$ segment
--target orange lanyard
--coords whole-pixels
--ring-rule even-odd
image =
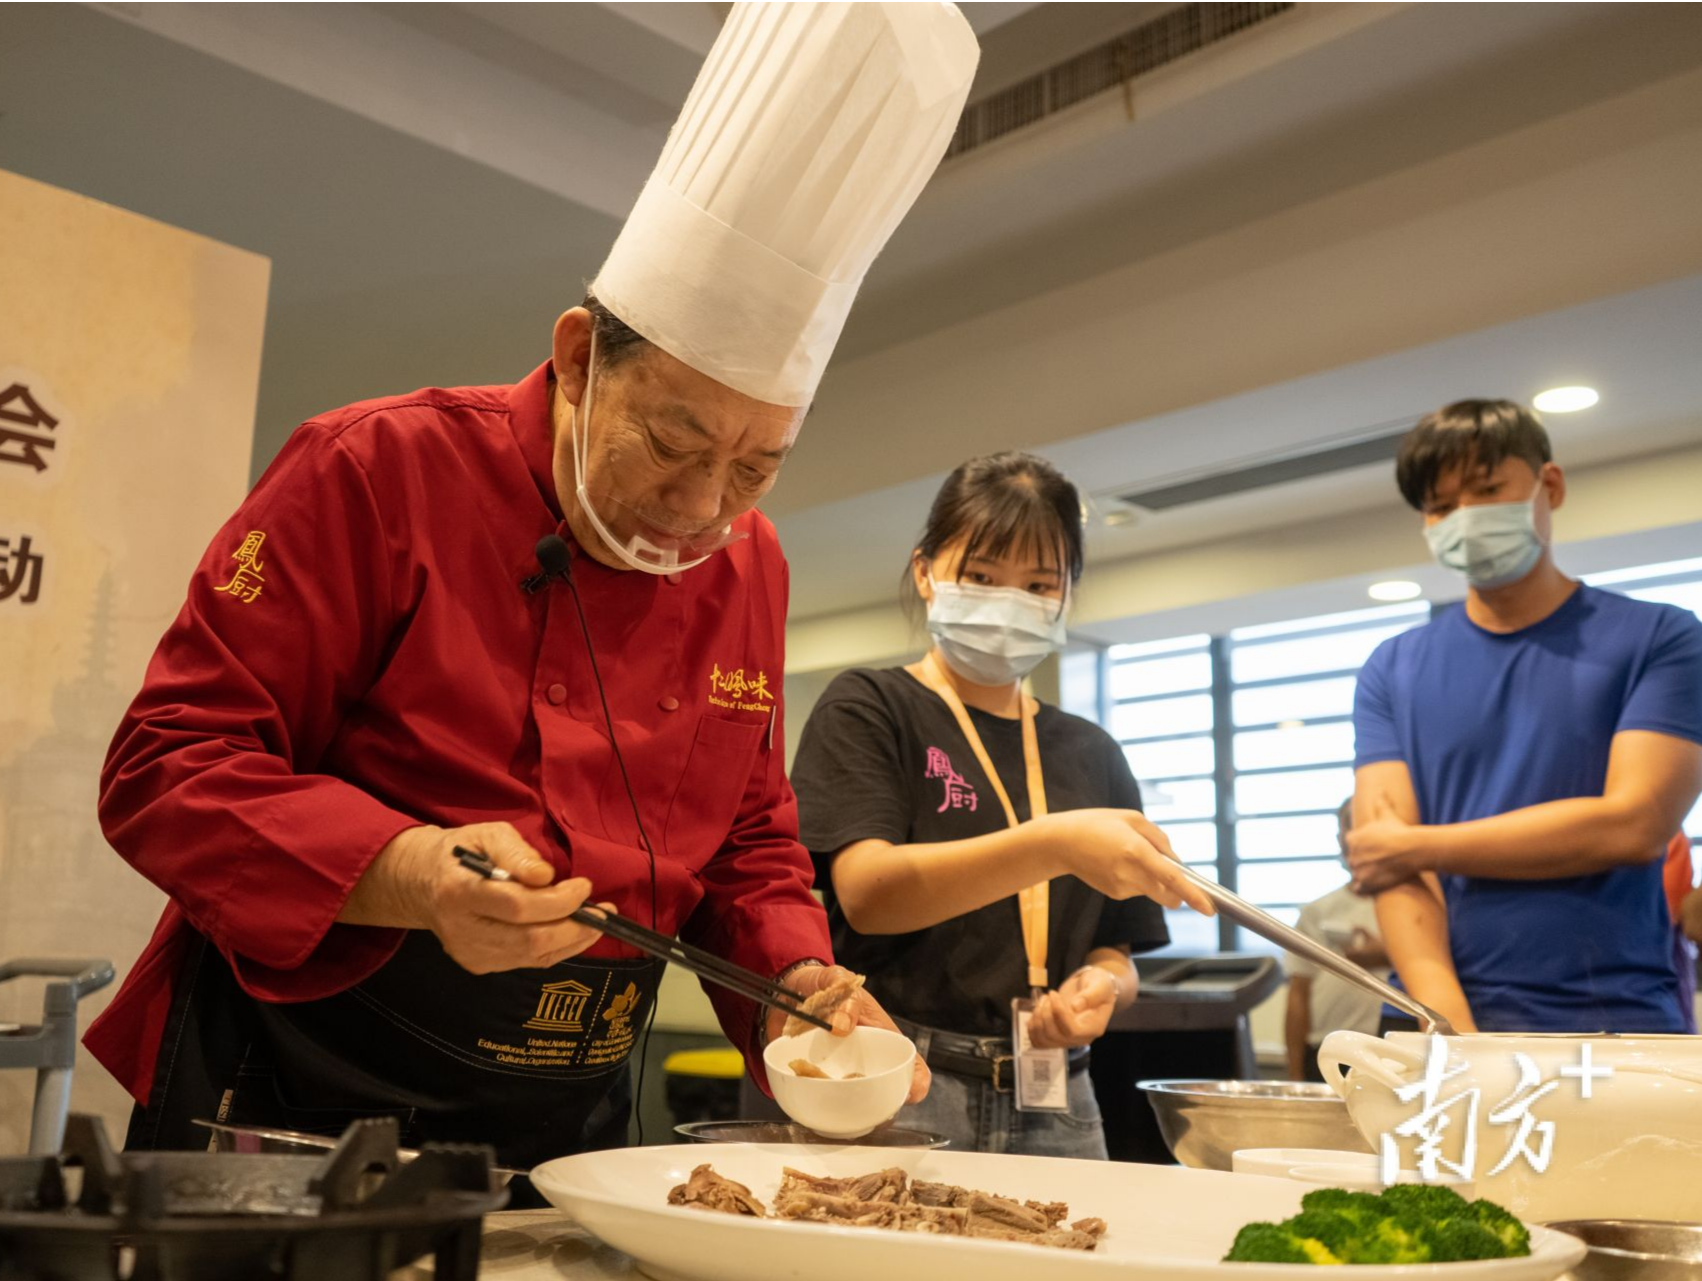
[[[1010,827],[1020,825],[1010,798],[961,699],[931,652],[921,661],[922,681],[946,703],[1003,807]],[[1049,987],[1047,964],[1049,941],[1049,882],[1042,882],[1021,890],[1018,895],[1023,938],[1027,957],[1029,986],[1042,990]],[[1025,694],[1021,698],[1022,742],[1031,818],[1041,818],[1048,813],[1035,725],[1037,702]]]

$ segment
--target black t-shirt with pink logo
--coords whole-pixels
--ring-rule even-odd
[[[996,832],[1008,825],[1002,806],[945,702],[901,668],[845,671],[831,683],[808,718],[790,778],[799,800],[801,840],[811,850],[830,917],[836,960],[868,978],[868,986],[892,1015],[970,1035],[1008,1035],[1011,998],[1028,994],[1018,901],[1015,896],[921,931],[895,935],[865,935],[851,929],[836,901],[829,869],[836,853],[858,840],[880,839],[899,844],[947,842]],[[1100,807],[1140,809],[1140,793],[1121,748],[1100,726],[1044,703],[1035,721],[1049,811]],[[1111,900],[1071,875],[1051,881],[1049,971],[1054,988],[1079,967],[1093,948],[1122,946],[1141,953],[1169,942],[1161,908],[1149,899]],[[1030,817],[1019,721],[971,709],[970,716],[1021,820]]]

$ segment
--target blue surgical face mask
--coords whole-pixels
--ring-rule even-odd
[[[1004,588],[930,580],[934,597],[929,604],[927,626],[946,662],[960,676],[977,685],[998,686],[1017,682],[1066,642],[1063,602],[1016,588]]]
[[[1531,572],[1541,558],[1545,545],[1536,528],[1534,508],[1541,489],[1526,501],[1461,506],[1444,519],[1423,531],[1434,556],[1442,566],[1463,574],[1474,588],[1493,589],[1516,582]]]

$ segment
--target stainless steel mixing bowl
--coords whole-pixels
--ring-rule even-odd
[[[1566,1274],[1575,1281],[1702,1281],[1702,1224],[1653,1221],[1603,1219],[1551,1222],[1547,1226],[1580,1238],[1591,1248],[1585,1260]]]
[[[1324,1149],[1365,1153],[1373,1150],[1353,1125],[1344,1102],[1326,1085],[1312,1083],[1221,1080],[1145,1080],[1137,1083],[1154,1109],[1162,1135],[1175,1158],[1184,1166],[1230,1171],[1233,1152],[1251,1148]]]

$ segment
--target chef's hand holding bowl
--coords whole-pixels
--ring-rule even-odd
[[[925,1099],[931,1083],[929,1068],[874,998],[860,987],[830,1015],[831,1033],[812,1028],[798,1036],[782,1036],[786,1015],[768,1010],[764,1060],[777,1104],[796,1122],[830,1137],[856,1137],[890,1120],[903,1105]],[[785,986],[805,997],[854,977],[850,971],[838,966],[807,965],[786,975]],[[829,1079],[797,1076],[789,1065],[799,1058],[821,1065]],[[842,1079],[852,1070],[863,1074],[854,1080]]]

